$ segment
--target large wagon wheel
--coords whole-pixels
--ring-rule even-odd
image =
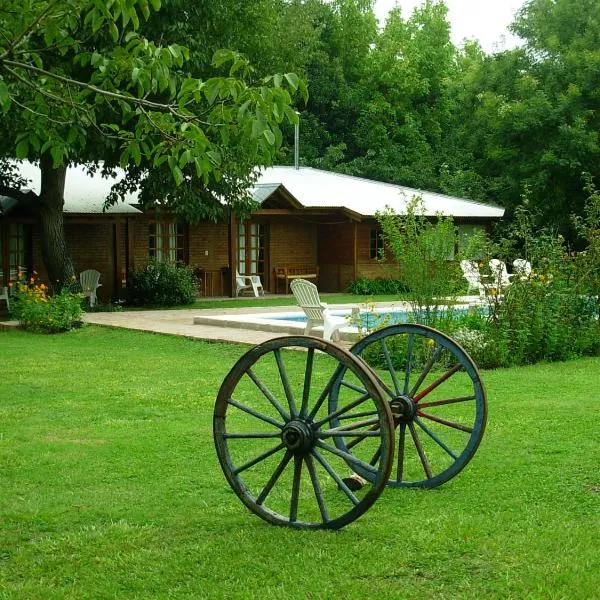
[[[388,485],[392,487],[437,487],[459,473],[475,454],[484,432],[487,414],[487,404],[485,390],[476,366],[464,349],[446,335],[429,327],[412,324],[399,324],[377,331],[357,342],[350,351],[364,360],[376,374],[392,411],[395,430],[396,459]],[[356,452],[356,446],[362,443],[361,439],[348,440],[339,438],[334,441],[342,452]],[[338,394],[347,384],[342,373],[334,387],[330,400],[330,411],[334,412]],[[352,469],[366,480],[371,478],[370,472],[360,467]]]
[[[274,339],[253,348],[236,363],[224,380],[217,397],[214,413],[214,438],[219,461],[229,483],[242,502],[254,513],[271,523],[299,528],[340,528],[356,519],[372,505],[385,487],[393,460],[393,422],[389,403],[384,399],[376,378],[362,361],[343,349],[319,339],[301,336]],[[342,479],[350,467],[368,473],[370,484],[359,491],[352,491]],[[342,372],[351,386],[338,391],[335,409],[330,412],[328,399],[335,381]],[[362,440],[362,444],[354,451],[340,448],[335,442],[341,439]],[[376,461],[369,460],[376,449],[380,451]]]

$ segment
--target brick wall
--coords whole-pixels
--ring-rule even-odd
[[[114,222],[103,219],[99,217],[95,223],[79,223],[66,217],[65,222],[65,230],[66,240],[72,254],[75,271],[78,276],[81,271],[88,269],[95,269],[101,273],[100,281],[102,285],[98,290],[98,298],[101,303],[119,295],[120,287],[120,268],[125,266],[125,223],[118,224],[120,241],[118,255],[123,258],[121,266],[116,270],[114,253],[115,241]],[[41,280],[49,283],[41,254],[39,229],[35,224],[32,228],[32,258],[33,268],[38,274]],[[115,286],[115,272],[119,276]]]
[[[309,223],[295,219],[282,217],[273,217],[270,221],[269,232],[270,276],[273,268],[287,264],[299,264],[318,265],[317,248],[317,226],[313,223]],[[275,292],[275,283],[272,277],[269,283],[269,289]]]

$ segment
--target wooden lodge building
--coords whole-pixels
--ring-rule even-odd
[[[287,289],[285,273],[303,273],[314,278],[322,292],[344,291],[351,281],[359,277],[390,277],[392,272],[379,260],[381,239],[375,215],[388,205],[401,215],[410,200],[418,194],[422,199],[426,215],[433,217],[440,213],[453,216],[461,234],[468,235],[476,228],[486,228],[505,213],[500,207],[443,195],[305,167],[274,167],[264,170],[251,194],[261,205],[248,221],[238,221],[233,215],[227,223],[202,222],[191,224],[172,218],[142,212],[136,205],[135,194],[104,212],[103,204],[114,182],[97,174],[90,176],[82,166],[68,168],[66,177],[64,205],[66,235],[77,271],[96,268],[101,274],[100,302],[121,296],[129,270],[142,266],[150,259],[180,261],[192,267],[202,283],[199,292],[205,296],[235,296],[235,272],[260,275],[266,291],[281,292]],[[10,198],[0,196],[0,287],[14,280],[19,269],[28,273],[35,271],[44,279],[45,273],[39,247],[37,226],[34,218]],[[39,168],[24,162],[20,173],[30,181],[32,190],[39,190]]]

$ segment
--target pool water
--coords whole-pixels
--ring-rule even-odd
[[[413,311],[401,310],[390,310],[386,311],[382,311],[360,312],[361,327],[367,329],[372,329],[384,325],[388,326],[412,321]],[[277,315],[270,315],[267,319],[272,320],[290,322],[306,323],[307,319],[304,314],[284,315],[279,316]],[[344,311],[333,311],[329,314],[333,316],[344,317],[348,318],[348,327],[355,325],[350,322],[350,311],[346,310]],[[466,314],[469,309],[465,306],[460,308],[455,308],[454,312],[458,314]]]

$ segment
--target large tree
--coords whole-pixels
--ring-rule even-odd
[[[117,164],[131,169],[125,186],[144,182],[146,200],[158,201],[193,218],[216,217],[223,211],[223,199],[232,204],[247,205],[246,189],[252,180],[254,167],[271,163],[281,142],[280,123],[296,119],[291,96],[302,84],[294,74],[269,76],[259,79],[245,57],[229,51],[216,52],[212,63],[216,76],[196,78],[188,49],[167,39],[168,27],[155,42],[139,28],[161,4],[158,0],[7,0],[0,5],[0,158],[28,159],[39,163],[42,177],[40,193],[22,194],[18,181],[0,166],[0,193],[28,202],[39,218],[42,253],[50,281],[66,282],[74,271],[64,234],[63,199],[66,168],[69,164],[86,163],[108,171]],[[196,62],[205,66],[205,56]]]

